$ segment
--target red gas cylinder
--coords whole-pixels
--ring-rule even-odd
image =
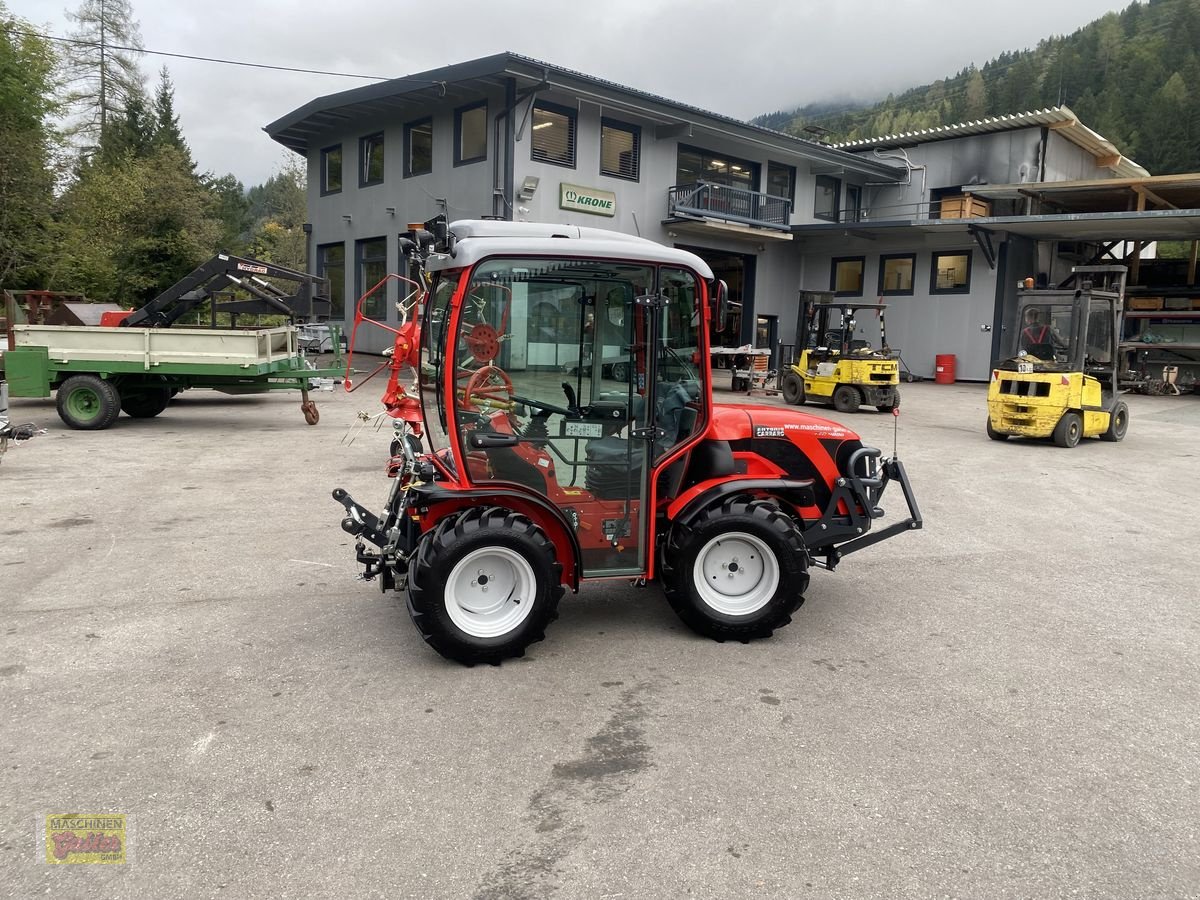
[[[941,354],[935,356],[935,375],[934,382],[940,384],[953,384],[956,379],[956,356],[953,354]]]

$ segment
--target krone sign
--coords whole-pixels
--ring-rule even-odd
[[[570,210],[611,217],[615,215],[615,193],[561,182],[560,187],[560,208]]]

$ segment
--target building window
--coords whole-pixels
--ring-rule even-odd
[[[360,157],[360,187],[382,183],[384,179],[384,136],[381,132],[360,139],[359,143]]]
[[[864,278],[865,256],[836,258],[832,260],[830,289],[838,296],[862,296],[863,292]]]
[[[485,160],[487,155],[487,124],[488,118],[486,101],[455,110],[455,166]]]
[[[915,254],[898,254],[880,256],[879,294],[884,296],[913,295],[913,274],[915,263]]]
[[[601,159],[600,174],[636,181],[640,178],[640,127],[602,118],[600,147]]]
[[[531,159],[574,168],[576,163],[576,112],[568,108],[546,103],[539,103],[534,106],[531,145]]]
[[[387,275],[387,262],[386,255],[387,243],[384,237],[356,241],[356,294],[359,298],[382,280]],[[373,319],[385,320],[387,307],[386,299],[387,287],[385,284],[363,304],[363,314]]]
[[[680,185],[701,182],[724,185],[753,191],[758,189],[759,165],[753,162],[710,151],[680,145],[677,158],[677,171],[676,184]]]
[[[409,123],[404,128],[404,178],[432,173],[433,139],[433,127],[431,117],[421,120]]]
[[[972,256],[970,252],[940,252],[932,254],[930,294],[938,294],[969,293]]]
[[[341,243],[321,245],[317,246],[317,274],[328,280],[331,305],[330,320],[342,320],[345,316],[345,245]]]
[[[784,198],[790,201],[794,201],[795,168],[773,162],[768,162],[766,193],[772,196]]]
[[[857,222],[861,220],[861,202],[862,190],[861,186],[847,184],[845,187],[845,201],[843,209],[844,214],[843,221],[850,222]]]
[[[320,182],[322,195],[340,192],[342,188],[342,146],[339,144],[322,150],[320,156]]]
[[[839,221],[840,180],[824,175],[816,175],[814,217],[832,221]]]

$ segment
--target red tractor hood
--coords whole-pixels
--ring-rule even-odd
[[[707,434],[712,439],[732,441],[756,438],[790,438],[795,441],[803,436],[819,439],[848,440],[860,440],[856,433],[836,422],[798,410],[759,406],[713,405],[713,421]]]

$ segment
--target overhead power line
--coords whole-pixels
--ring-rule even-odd
[[[107,49],[227,65],[300,73],[381,81],[395,80],[434,85],[440,83],[420,79],[390,78],[382,76],[330,71],[268,64],[147,49],[141,47],[120,45],[58,36],[22,29],[8,29],[11,33],[35,37],[58,43],[95,47],[103,47]]]

